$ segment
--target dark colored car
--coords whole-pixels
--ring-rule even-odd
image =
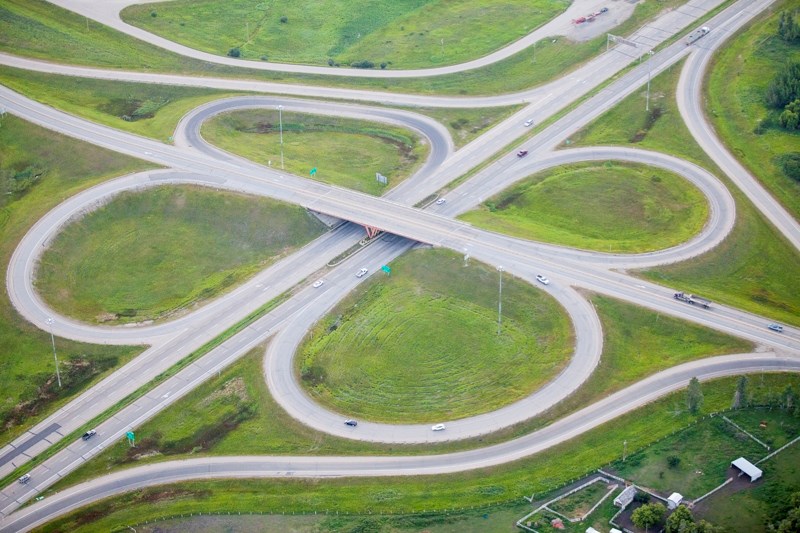
[[[344,423],[349,426],[354,427],[358,426],[357,425],[357,421],[350,419],[351,420],[346,420]]]
[[[521,150],[517,152],[517,157],[521,157],[520,158],[527,156],[525,155],[528,155],[528,151],[526,150]]]

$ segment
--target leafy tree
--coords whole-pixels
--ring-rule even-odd
[[[655,525],[661,521],[666,513],[666,509],[664,505],[660,503],[652,503],[640,507],[633,511],[631,518],[632,522],[639,527],[645,528],[647,532],[650,527]]]
[[[230,49],[227,54],[229,57],[238,58],[241,56],[241,51],[239,47],[235,47],[231,49]]]
[[[667,463],[670,468],[675,468],[679,465],[681,461],[680,457],[676,456],[668,456],[667,459]]]
[[[776,158],[778,164],[785,175],[790,178],[800,181],[800,152],[792,152],[788,153],[782,154]]]
[[[776,75],[767,87],[765,95],[768,105],[775,108],[782,108],[796,99],[800,98],[800,62],[792,62],[785,65]]]
[[[800,25],[797,24],[792,13],[784,11],[780,15],[778,23],[778,34],[780,38],[789,43],[800,40]]]
[[[696,414],[701,407],[704,399],[699,380],[694,376],[690,381],[688,389],[687,388],[686,399],[687,407],[691,413]]]
[[[732,408],[738,409],[746,405],[747,401],[747,386],[748,380],[746,376],[741,376],[738,380],[732,404]]]
[[[800,98],[798,98],[786,105],[784,110],[779,117],[779,124],[784,128],[790,130],[800,129]]]
[[[669,515],[666,521],[665,533],[687,533],[696,529],[696,525],[694,523],[694,518],[691,511],[686,506],[680,505]]]

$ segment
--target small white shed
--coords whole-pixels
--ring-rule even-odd
[[[600,532],[592,527],[588,527],[585,533],[600,533]]]
[[[755,481],[760,478],[763,474],[762,470],[758,468],[743,457],[741,457],[732,462],[731,465],[750,477],[751,482]]]
[[[683,499],[682,495],[676,492],[675,492],[670,495],[668,499],[667,498],[668,509],[672,510],[676,509]]]

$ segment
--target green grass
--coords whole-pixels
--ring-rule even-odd
[[[478,209],[465,213],[460,218],[476,226],[522,238],[609,252],[646,252],[670,247],[685,241],[701,230],[708,216],[707,202],[701,192],[679,176],[660,169],[620,162],[565,165],[535,174],[488,200]]]
[[[735,186],[724,178],[736,200],[737,220],[733,231],[721,245],[702,256],[684,262],[642,271],[641,275],[653,281],[684,290],[701,294],[713,300],[795,325],[800,325],[800,291],[796,291],[796,280],[800,275],[800,252],[792,248],[761,215]],[[691,137],[678,112],[674,97],[679,71],[677,66],[654,78],[651,85],[651,103],[659,112],[648,117],[644,109],[644,89],[633,94],[572,138],[574,145],[584,146],[599,145],[633,145],[674,154],[707,168],[718,176],[722,174]]]
[[[571,519],[579,519],[591,509],[609,490],[609,486],[603,482],[595,482],[588,486],[573,494],[561,499],[554,503],[549,505],[549,508]]]
[[[5,268],[19,240],[37,220],[63,199],[89,186],[121,174],[152,168],[149,164],[64,137],[6,114],[0,120],[0,144],[3,154],[0,165],[4,190],[0,204],[0,264]],[[51,412],[77,393],[141,351],[142,347],[99,346],[56,338],[56,346],[65,388],[59,389],[54,382],[54,365],[49,334],[30,325],[13,310],[4,287],[0,301],[0,353],[4,354],[0,368],[0,387],[3,391],[0,418],[2,425],[1,440],[6,443],[22,432],[24,428]],[[15,179],[14,175],[24,175],[27,169],[35,169],[28,180]],[[18,190],[26,184],[29,188],[9,195],[11,188]],[[39,179],[33,177],[41,172]]]
[[[674,436],[664,440],[643,451],[629,456],[626,460],[615,463],[613,470],[621,476],[639,485],[651,488],[666,496],[673,492],[678,492],[690,499],[696,499],[724,482],[731,461],[742,456],[754,463],[768,454],[766,449],[739,431],[720,417],[715,417],[689,428]],[[670,467],[667,459],[671,457],[676,457],[681,461],[674,467]]]
[[[263,379],[261,361],[264,349],[256,349],[240,362],[196,389],[172,408],[166,410],[137,430],[142,439],[147,439],[147,449],[158,454],[153,456],[130,457],[128,444],[122,441],[109,449],[95,461],[83,466],[63,482],[65,486],[94,476],[98,470],[107,471],[133,462],[137,464],[204,453],[215,455],[244,454],[332,455],[337,454],[417,454],[432,450],[428,447],[372,444],[338,438],[316,432],[287,415],[272,398]],[[463,450],[499,442],[528,433],[659,370],[704,356],[752,350],[750,344],[692,324],[653,313],[613,299],[596,296],[591,299],[601,317],[605,339],[601,363],[583,387],[543,415],[509,429],[476,439],[438,445],[431,449],[438,452]],[[234,427],[224,425],[226,415],[240,412],[249,416]],[[210,396],[226,402],[224,408],[209,408],[206,401]],[[244,390],[245,394],[224,394],[231,382],[243,383],[235,390]],[[214,428],[220,439],[202,442],[207,428]],[[141,439],[137,445],[143,450],[145,445]],[[193,451],[185,453],[187,447]]]
[[[785,445],[800,434],[800,418],[788,419],[782,416],[780,411],[764,409],[760,410],[738,410],[726,415],[729,419],[766,444],[773,450]]]
[[[506,274],[504,282],[502,330],[498,336],[497,309],[498,274],[494,267],[473,263],[465,269],[460,255],[444,250],[413,251],[393,263],[391,277],[377,276],[338,306],[312,329],[311,338],[299,349],[296,366],[308,393],[319,402],[349,416],[387,422],[431,422],[461,418],[493,410],[530,394],[555,376],[566,364],[571,352],[572,337],[567,318],[558,305],[541,291]]]
[[[455,148],[461,148],[487,131],[498,123],[507,118],[520,109],[522,105],[513,106],[471,109],[449,108],[412,108],[412,111],[422,113],[435,119],[447,127],[452,137]]]
[[[236,47],[240,49],[242,58],[289,63],[328,64],[328,59],[345,64],[368,59],[377,65],[383,61],[395,68],[420,68],[458,63],[483,56],[523,36],[561,13],[568,5],[567,0],[505,0],[488,4],[479,0],[468,0],[457,3],[433,0],[401,0],[389,3],[373,0],[333,0],[326,2],[289,2],[233,5],[222,0],[178,1],[130,6],[120,14],[126,22],[190,47],[221,55]]]
[[[287,112],[282,114],[284,166],[287,171],[308,177],[312,168],[319,169],[313,179],[374,195],[381,195],[387,188],[375,180],[375,173],[379,172],[389,178],[389,187],[394,187],[412,174],[427,158],[429,147],[412,132],[403,128],[351,119]],[[276,110],[256,109],[219,115],[205,122],[200,132],[208,142],[259,163],[278,169],[281,163],[280,126]]]
[[[344,513],[399,514],[424,511],[432,512],[504,503],[534,494],[540,496],[621,457],[621,441],[627,440],[629,453],[642,448],[697,419],[686,411],[683,392],[678,392],[608,423],[566,443],[531,457],[505,465],[451,475],[363,479],[289,480],[225,480],[193,482],[141,490],[88,506],[45,527],[43,531],[107,531],[121,524],[134,524],[158,517],[186,513],[222,511],[238,512],[293,513],[335,512]],[[727,378],[703,384],[705,403],[701,414],[728,407],[737,378]],[[751,379],[755,401],[781,390],[791,383],[798,389],[798,375],[767,375],[760,379]]]
[[[217,90],[141,83],[131,83],[45,74],[0,66],[0,83],[30,98],[75,115],[122,130],[166,142],[170,139],[180,119],[189,111],[206,102],[236,94]]]
[[[782,110],[767,108],[764,95],[767,85],[787,62],[800,60],[800,43],[788,44],[776,35],[779,14],[785,10],[797,10],[797,1],[783,0],[766,11],[720,50],[715,57],[706,83],[707,111],[716,130],[735,155],[751,173],[763,182],[795,218],[800,218],[800,182],[784,175],[777,161],[781,154],[800,151],[800,131],[790,132],[780,127],[777,120]]]
[[[575,45],[562,38],[540,40],[534,53],[532,48],[485,68],[440,77],[390,80],[348,78],[343,68],[343,76],[296,75],[258,71],[212,64],[179,56],[137,40],[86,19],[41,0],[7,0],[0,8],[0,51],[53,61],[118,69],[131,69],[208,76],[221,76],[317,85],[380,90],[405,93],[482,95],[518,91],[553,79],[576,67],[580,63],[605,50],[606,36]],[[638,4],[632,16],[615,29],[615,34],[622,35],[632,32],[661,11],[681,5],[685,0],[665,0],[661,2],[646,2]]]
[[[64,314],[88,322],[135,322],[165,318],[224,292],[322,233],[325,226],[303,209],[268,199],[191,187],[158,187],[147,191],[121,194],[106,205],[64,228],[41,258],[35,284],[50,306]]]
[[[797,443],[757,466],[765,473],[760,484],[742,491],[733,493],[723,490],[709,498],[703,505],[702,512],[696,512],[697,516],[722,527],[724,531],[754,532],[767,531],[768,522],[776,522],[783,518],[790,507],[789,499],[792,493],[800,491],[800,447]]]

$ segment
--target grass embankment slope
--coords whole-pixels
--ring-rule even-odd
[[[330,61],[347,64],[367,60],[377,65],[384,63],[393,68],[419,68],[459,63],[483,56],[520,38],[562,12],[570,4],[565,0],[506,0],[489,3],[478,0],[468,0],[457,3],[423,0],[401,0],[388,3],[372,0],[335,0],[327,2],[299,1],[276,5],[268,3],[233,5],[223,0],[190,1],[180,0],[126,7],[120,15],[128,23],[189,47],[224,56],[233,48],[239,49],[242,58],[268,60],[278,62],[326,65]]]
[[[488,412],[527,396],[554,377],[568,363],[573,339],[567,315],[546,293],[506,274],[503,281],[502,324],[498,332],[498,271],[492,266],[472,262],[465,268],[462,256],[447,250],[416,250],[393,262],[391,277],[376,275],[328,314],[312,330],[310,339],[300,348],[295,366],[309,395],[326,406],[347,415],[382,422],[411,423],[450,420]]]
[[[763,13],[742,32],[729,41],[714,57],[704,89],[707,100],[706,110],[715,129],[740,162],[770,190],[796,219],[800,219],[800,181],[785,175],[780,166],[781,155],[800,152],[800,130],[789,131],[780,127],[778,118],[782,110],[771,108],[766,104],[766,88],[772,80],[788,63],[800,61],[800,42],[788,43],[777,37],[778,20],[782,11],[794,11],[796,21],[799,14],[797,1],[784,0]]]
[[[122,174],[152,167],[148,164],[59,135],[6,114],[0,118],[0,144],[3,156],[0,160],[3,194],[0,200],[0,262],[4,271],[19,240],[38,219],[65,198],[92,185]],[[39,419],[101,377],[141,351],[142,347],[101,346],[75,342],[59,338],[55,339],[63,386],[60,390],[56,382],[50,335],[26,322],[12,307],[4,285],[0,306],[0,351],[3,355],[0,365],[0,389],[4,390],[0,416],[2,427],[0,441],[6,442],[19,434],[23,428]]]
[[[375,195],[380,195],[388,188],[376,181],[375,173],[379,172],[389,178],[389,187],[395,186],[411,175],[426,160],[430,147],[411,131],[399,127],[344,118],[284,112],[282,116],[283,161],[286,171],[307,177],[313,167],[318,169],[312,179]],[[207,141],[226,150],[254,161],[278,169],[281,165],[281,139],[278,112],[273,109],[258,109],[227,113],[214,117],[204,124],[201,131]]]
[[[226,291],[324,232],[324,224],[301,208],[264,198],[256,198],[228,192],[217,192],[199,187],[160,187],[141,192],[123,193],[106,205],[64,228],[42,257],[37,273],[36,286],[50,306],[64,314],[86,322],[135,322],[166,318]]]
[[[263,349],[254,350],[248,357],[196,389],[178,403],[138,429],[140,438],[134,451],[123,440],[66,479],[65,486],[95,476],[97,472],[129,465],[189,456],[200,453],[213,455],[254,454],[300,455],[409,454],[455,451],[493,444],[526,434],[655,372],[688,361],[707,356],[748,351],[753,347],[748,343],[702,327],[658,314],[610,298],[592,297],[602,321],[604,336],[604,351],[600,363],[590,379],[574,394],[546,413],[509,429],[476,439],[425,446],[383,445],[342,439],[317,432],[288,416],[271,397],[262,374]],[[665,418],[663,423],[670,425],[670,418]]]
[[[8,0],[0,8],[0,51],[53,61],[117,69],[145,69],[149,71],[251,79],[408,93],[463,95],[479,95],[514,92],[552,80],[606,49],[606,36],[582,43],[574,43],[562,38],[541,40],[534,51],[532,47],[488,67],[450,75],[427,78],[384,80],[347,78],[345,70],[342,76],[293,75],[222,66],[179,56],[132,38],[41,0]],[[634,31],[663,10],[683,5],[684,0],[667,0],[660,2],[645,2],[637,5],[632,16],[615,29],[615,34],[625,35]]]
[[[736,201],[737,219],[733,232],[718,247],[702,256],[681,263],[645,270],[641,274],[651,280],[682,290],[698,293],[713,300],[800,326],[800,292],[796,290],[796,281],[800,275],[800,253],[792,248],[761,215],[735,186],[724,178]],[[723,175],[691,137],[679,114],[674,97],[681,66],[677,65],[653,79],[651,85],[651,113],[644,112],[645,89],[636,92],[582,131],[572,136],[572,146],[613,145],[635,146],[677,155],[702,166],[718,176]]]
[[[540,495],[621,457],[622,451],[621,441],[625,440],[631,453],[696,420],[697,416],[686,412],[684,393],[678,392],[591,431],[578,438],[531,457],[505,465],[452,475],[364,479],[296,480],[226,480],[193,482],[136,491],[120,497],[88,506],[47,526],[44,531],[106,531],[120,524],[137,523],[157,517],[210,511],[296,513],[328,512],[371,514],[393,514],[461,508],[507,503],[533,494]],[[736,387],[736,377],[703,384],[704,403],[699,415],[728,407]],[[798,376],[766,375],[751,381],[752,398],[758,402],[785,389],[789,383],[798,388]]]
[[[528,177],[484,203],[481,207],[458,217],[476,226],[522,238],[599,251],[641,253],[670,247],[685,241],[701,230],[708,216],[707,202],[699,190],[678,176],[664,170],[621,162],[607,162],[602,164],[590,163],[560,166]]]

